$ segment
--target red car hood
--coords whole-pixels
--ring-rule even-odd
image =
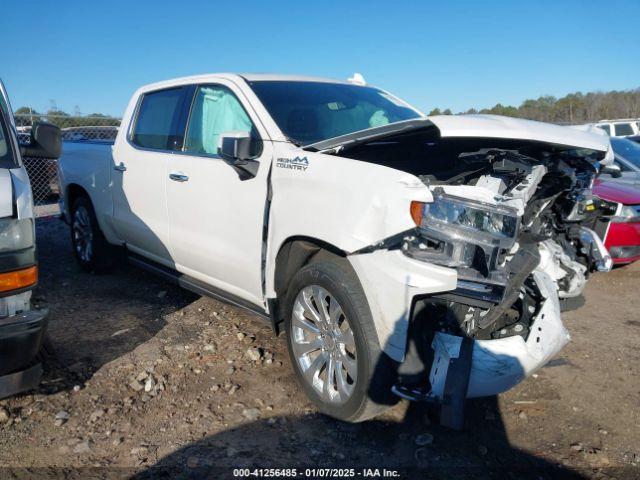
[[[640,204],[640,189],[628,185],[596,179],[593,188],[593,193],[604,200],[612,201],[628,205],[635,205]]]

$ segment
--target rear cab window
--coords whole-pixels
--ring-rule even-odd
[[[136,117],[130,137],[130,141],[136,146],[147,149],[176,151],[182,149],[184,141],[184,134],[186,118],[193,93],[194,86],[188,85],[144,93],[140,100]]]

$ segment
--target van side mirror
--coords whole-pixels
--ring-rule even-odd
[[[614,164],[609,165],[605,166],[601,169],[601,174],[605,174],[609,175],[614,178],[619,178],[623,175],[619,166]]]
[[[259,162],[253,159],[256,155],[252,155],[252,143],[255,141],[248,132],[228,132],[220,135],[218,151],[219,156],[237,171],[242,181],[256,176],[259,166]]]
[[[47,158],[56,159],[60,157],[62,149],[61,130],[56,126],[52,124],[43,122],[36,122],[31,129],[29,144],[21,144],[21,154],[26,157]]]

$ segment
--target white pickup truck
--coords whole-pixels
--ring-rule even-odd
[[[122,247],[134,262],[178,282],[187,289],[228,301],[253,312],[285,331],[292,364],[303,389],[322,412],[347,421],[358,421],[375,416],[399,396],[415,400],[452,402],[506,391],[546,363],[570,340],[560,318],[559,299],[579,296],[591,271],[609,269],[612,262],[597,235],[587,225],[595,209],[590,188],[602,164],[612,161],[607,137],[554,125],[487,115],[427,117],[386,91],[361,84],[297,76],[213,74],[166,81],[143,87],[133,95],[114,144],[68,143],[59,165],[63,214],[71,226],[73,246],[80,264],[87,270],[104,270],[115,259],[114,246]]]

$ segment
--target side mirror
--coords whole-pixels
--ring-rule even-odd
[[[609,165],[605,166],[601,169],[601,174],[605,174],[610,175],[614,178],[619,178],[623,175],[619,166],[614,164]]]
[[[259,162],[253,159],[256,156],[252,154],[252,148],[254,140],[248,132],[228,132],[220,135],[218,151],[219,156],[234,168],[239,174],[242,181],[256,176],[259,166]]]
[[[21,154],[26,157],[47,158],[56,159],[60,157],[62,148],[61,131],[58,127],[50,123],[36,122],[31,129],[30,139],[30,143],[21,145]]]

